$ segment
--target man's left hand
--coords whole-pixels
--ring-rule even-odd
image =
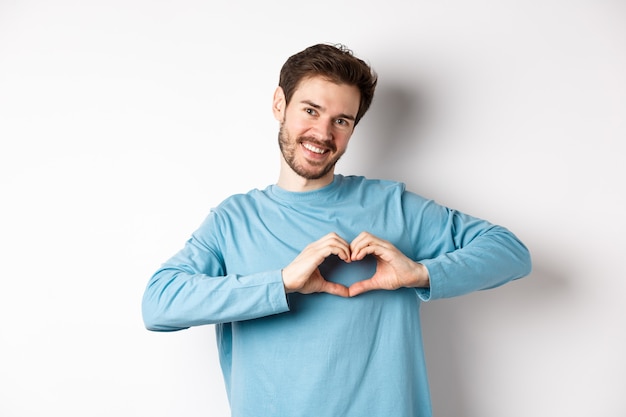
[[[352,297],[373,290],[393,290],[404,287],[429,287],[429,276],[427,268],[422,264],[414,261],[406,256],[392,244],[367,232],[363,232],[350,243],[351,261],[360,261],[367,255],[373,255],[377,261],[376,271],[372,277],[352,284],[349,288],[349,296]]]

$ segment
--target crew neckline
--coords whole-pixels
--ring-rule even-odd
[[[268,186],[266,190],[268,193],[277,199],[285,201],[298,202],[303,202],[315,200],[318,200],[327,196],[334,192],[339,187],[344,177],[340,174],[335,174],[331,183],[318,189],[307,191],[288,191],[275,184]]]

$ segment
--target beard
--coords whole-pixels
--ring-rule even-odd
[[[291,169],[298,175],[309,180],[316,180],[322,178],[332,170],[344,152],[337,154],[334,158],[327,162],[323,162],[317,163],[310,161],[306,165],[298,162],[296,159],[296,151],[300,144],[305,141],[324,147],[329,147],[334,153],[337,147],[332,143],[325,143],[310,137],[302,136],[292,139],[284,127],[284,123],[281,123],[278,136],[279,147],[285,160]]]

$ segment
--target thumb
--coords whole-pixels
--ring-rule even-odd
[[[348,289],[349,294],[350,298],[372,290],[378,289],[371,277],[370,279],[363,280],[352,284]]]
[[[343,285],[337,283],[326,281],[324,279],[323,285],[320,292],[324,292],[330,294],[343,297],[350,297],[349,289]]]

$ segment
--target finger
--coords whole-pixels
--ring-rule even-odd
[[[350,244],[351,260],[360,260],[365,257],[366,253],[367,254],[371,252],[363,252],[364,249],[369,247],[373,242],[372,237],[373,236],[366,232],[363,232],[353,240]],[[371,250],[371,248],[367,250]]]
[[[337,255],[341,259],[349,263],[351,253],[350,244],[344,239],[335,233],[331,232],[320,239],[316,242],[319,246],[320,253],[324,259],[332,254]]]
[[[330,244],[330,245],[318,248],[316,255],[318,258],[318,266],[327,258],[331,255],[335,255],[344,261],[349,262],[351,257],[351,252],[349,246],[346,244]]]
[[[304,250],[299,256],[302,261],[306,261],[309,260],[315,263],[315,266],[319,266],[325,259],[334,254],[344,261],[350,261],[350,250],[349,246],[346,242],[336,241],[328,241],[322,242],[318,241],[313,245],[311,245]]]
[[[375,242],[371,242],[364,246],[357,247],[352,249],[351,256],[352,261],[361,260],[368,255],[373,255],[378,257],[383,258],[389,254],[389,248],[385,246],[382,242],[377,241]]]
[[[369,279],[363,280],[355,283],[351,285],[348,289],[349,297],[353,297],[372,290],[380,289],[371,278]]]
[[[342,245],[349,246],[349,243],[335,232],[332,232],[328,234],[319,239],[317,242],[323,243],[326,242],[335,242],[338,244]]]
[[[388,242],[377,237],[367,232],[363,232],[352,241],[350,245],[351,255],[352,260],[360,260],[364,258],[367,254],[377,254],[377,250],[378,251],[385,248],[385,246]]]
[[[320,292],[324,292],[330,294],[343,297],[350,297],[350,293],[348,288],[340,284],[335,283],[327,281],[325,281]]]
[[[351,260],[355,261],[362,260],[366,255],[374,253],[376,251],[376,247],[373,245],[365,245],[367,246],[359,247],[351,249]]]
[[[350,248],[353,250],[361,247],[366,246],[371,242],[374,237],[373,235],[372,235],[368,232],[361,232],[359,235],[350,242]]]
[[[347,243],[344,245],[333,247],[332,253],[336,255],[342,260],[346,262],[350,262],[351,260],[351,251],[349,246]]]

